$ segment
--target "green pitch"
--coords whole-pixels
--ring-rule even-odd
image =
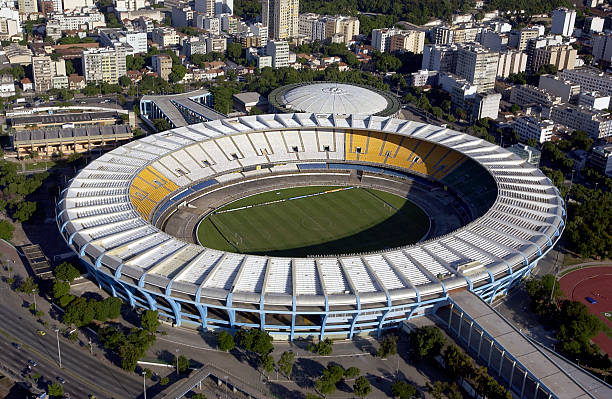
[[[203,246],[226,251],[277,256],[298,256],[352,253],[384,249],[418,242],[429,230],[429,218],[419,207],[404,198],[388,193],[371,189],[355,188],[291,200],[286,200],[293,197],[320,193],[340,187],[309,186],[266,192],[236,201],[216,210],[199,224],[196,235]],[[245,209],[236,209],[246,206],[253,206]]]

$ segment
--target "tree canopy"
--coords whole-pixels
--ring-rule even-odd
[[[417,359],[432,358],[440,353],[441,348],[443,347],[446,341],[439,328],[432,326],[424,326],[426,327],[421,327],[412,332],[410,336],[410,340],[413,349],[413,353]]]

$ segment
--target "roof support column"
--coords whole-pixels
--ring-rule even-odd
[[[171,306],[174,313],[176,327],[181,326],[182,320],[181,306],[180,303],[168,296],[165,296],[165,298]]]
[[[323,341],[325,338],[325,328],[328,317],[329,311],[329,304],[328,297],[329,296],[325,295],[325,313],[323,319],[321,323],[320,336],[320,341]]]
[[[294,338],[295,331],[296,315],[296,298],[294,294],[292,297],[292,309],[291,320],[291,324],[290,341],[293,342]]]
[[[235,311],[232,307],[232,294],[231,292],[227,294],[226,306],[230,324],[230,328],[232,332],[233,333],[235,329]]]
[[[349,339],[352,339],[354,334],[354,329],[361,312],[360,298],[359,295],[356,295],[357,311],[355,314],[351,323],[349,335]]]

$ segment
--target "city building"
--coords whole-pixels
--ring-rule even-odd
[[[252,108],[256,107],[261,113],[267,112],[269,104],[268,99],[256,92],[244,92],[242,93],[238,93],[233,95],[233,107],[237,110],[241,112],[247,113],[251,113]]]
[[[254,48],[248,48],[246,54],[246,59],[249,64],[252,60],[255,64],[256,68],[261,69],[268,67],[272,67],[272,57],[268,55],[261,54]]]
[[[608,64],[612,63],[612,35],[608,33],[609,34],[597,34],[592,37],[592,53],[593,57],[596,62],[600,62],[602,61]]]
[[[215,13],[215,0],[195,0],[194,9],[196,12],[209,17],[214,17]]]
[[[550,114],[549,118],[555,122],[566,126],[571,129],[585,131],[589,136],[595,140],[612,136],[612,119],[610,113],[588,109],[584,107],[565,104],[550,107]]]
[[[391,37],[389,48],[389,52],[410,52],[415,54],[419,54],[423,53],[425,36],[425,32],[418,30],[403,30],[396,34]]]
[[[263,25],[261,22],[258,22],[254,24],[249,26],[250,31],[255,35],[261,38],[261,46],[265,46],[267,43],[269,36],[268,31],[268,27]]]
[[[59,13],[55,13],[50,17],[48,22],[52,21],[56,21],[62,32],[69,31],[92,31],[98,28],[105,28],[105,22],[104,15],[95,8],[84,8],[82,9],[77,9],[66,11]]]
[[[29,65],[31,62],[32,55],[32,51],[28,47],[20,45],[15,43],[12,43],[2,48],[5,56],[6,56],[10,64]]]
[[[437,79],[438,71],[429,71],[425,69],[422,69],[413,73],[407,78],[407,82],[409,86],[420,87],[427,85],[433,86]]]
[[[355,36],[359,35],[360,25],[359,19],[355,17],[343,16],[337,15],[339,16],[326,16],[322,19],[325,23],[325,39],[331,39],[335,36],[340,37],[341,34],[341,43],[350,44]],[[421,52],[422,50],[422,44],[421,46]]]
[[[516,31],[511,31],[509,35],[509,40],[508,42],[509,46],[513,47],[519,50],[519,51],[523,51],[527,49],[528,41],[532,39],[538,38],[541,34],[539,29],[535,28],[526,27]]]
[[[608,177],[612,177],[612,144],[607,144],[605,145],[597,146],[593,148],[589,157],[589,165],[601,173]]]
[[[520,142],[525,143],[532,139],[536,140],[537,143],[543,143],[552,139],[554,124],[554,122],[550,120],[539,120],[531,116],[521,116],[515,120],[512,127],[518,134]]]
[[[213,104],[212,93],[205,90],[197,90],[192,92],[170,95],[146,95],[141,98],[140,103],[140,116],[148,125],[154,128],[153,120],[158,119],[165,119],[173,128],[186,126],[192,124],[221,119],[226,117],[212,108]]]
[[[537,168],[539,167],[541,156],[541,152],[535,148],[524,144],[515,144],[507,148],[507,150],[515,154]]]
[[[431,31],[431,42],[435,45],[445,45],[453,43],[453,31],[447,26],[435,26]]]
[[[571,36],[573,32],[576,16],[576,11],[565,8],[558,8],[553,11],[552,20],[551,33],[555,34],[559,34],[565,36]]]
[[[207,30],[210,34],[215,35],[219,35],[221,31],[221,22],[219,18],[215,17],[208,16],[204,16],[202,19],[201,25],[199,24],[197,26],[201,28]]]
[[[272,58],[272,67],[275,68],[285,67],[289,65],[289,44],[285,41],[281,41],[269,40],[266,46],[266,55],[271,56]]]
[[[194,14],[194,10],[190,6],[186,5],[179,5],[181,6],[173,5],[171,15],[172,26],[177,28],[182,27],[193,26]]]
[[[117,48],[118,47],[123,47],[128,44],[129,48],[126,55],[132,55],[140,53],[145,53],[148,51],[147,38],[147,31],[127,31],[119,29],[100,29],[99,32],[101,46]]]
[[[13,96],[17,93],[16,92],[13,76],[11,75],[6,75],[2,74],[1,76],[0,74],[0,97],[4,98]]]
[[[68,128],[92,126],[103,126],[124,124],[121,115],[129,113],[127,111],[123,110],[119,111],[76,112],[71,111],[65,113],[43,114],[25,115],[13,116],[6,119],[8,123],[14,130],[19,131],[37,129],[64,128]]]
[[[191,57],[194,54],[207,54],[206,38],[191,38],[191,40],[185,40],[183,44],[183,52],[187,57]]]
[[[480,36],[480,43],[486,48],[490,50],[498,52],[502,51],[506,51],[508,44],[508,36],[507,34],[494,31],[490,30],[484,30]]]
[[[446,72],[454,73],[457,65],[457,61],[458,47],[455,45],[441,45],[429,44],[424,46],[423,56],[421,69],[426,69],[431,71]]]
[[[561,102],[567,102],[575,100],[578,96],[581,89],[580,85],[571,82],[571,81],[563,79],[557,76],[545,74],[547,75],[540,75],[538,88],[545,90],[550,93],[561,98]]]
[[[206,38],[206,52],[209,53],[213,52],[220,53],[224,53],[227,48],[227,40],[225,37],[221,37],[217,36],[217,37],[210,36]]]
[[[169,27],[161,26],[153,29],[151,33],[151,40],[155,43],[157,43],[160,47],[164,48],[178,45],[179,41],[179,37],[176,31]]]
[[[551,65],[555,66],[557,70],[573,69],[574,68],[577,56],[577,50],[573,48],[570,44],[562,44],[548,45],[531,49],[529,49],[529,45],[535,41],[531,40],[528,45],[528,55],[527,70],[530,71],[537,72],[541,66]]]
[[[578,84],[583,91],[598,91],[605,94],[612,95],[612,76],[596,68],[590,67],[584,67],[576,69],[570,70],[565,70],[558,72],[558,76],[562,79]]]
[[[122,48],[99,48],[83,50],[82,57],[83,75],[87,83],[98,83],[103,82],[113,84],[117,84],[120,77],[126,75],[126,51]]]
[[[477,86],[479,92],[483,92],[494,89],[499,57],[498,53],[486,49],[479,45],[463,45],[458,48],[456,72],[457,75],[464,78],[472,84]]]
[[[300,13],[298,20],[298,29],[299,35],[310,38],[314,40],[322,40],[322,38],[315,39],[313,35],[313,30],[314,26],[320,19],[320,15],[315,13]]]
[[[269,28],[269,38],[276,40],[280,40],[297,37],[299,34],[299,0],[262,0],[262,23]]]
[[[578,105],[587,108],[595,110],[603,110],[608,109],[610,102],[611,96],[597,92],[586,92],[582,91],[578,96]]]
[[[451,98],[451,107],[453,110],[460,109],[464,111],[470,121],[486,118],[497,119],[499,110],[499,106],[501,99],[501,94],[492,92],[479,92],[477,85],[471,83],[464,78],[450,73],[440,73],[438,76],[438,86],[443,90],[449,93]]]
[[[38,7],[37,0],[18,0],[17,2],[18,6],[18,10],[20,14],[27,16],[28,15],[33,14],[38,12]]]
[[[585,18],[583,29],[584,32],[593,33],[598,33],[603,32],[605,19],[597,16],[590,16]]]
[[[61,0],[63,4],[63,10],[75,10],[85,8],[91,8],[95,7],[94,0]]]
[[[152,64],[153,71],[157,73],[162,79],[167,80],[169,79],[169,76],[172,71],[172,58],[167,54],[159,54],[157,55],[153,55],[151,60]]]
[[[541,89],[528,85],[518,85],[511,88],[509,102],[521,106],[525,106],[536,105],[545,107],[549,107],[553,105],[562,103],[561,97],[554,95],[543,89]]]
[[[521,51],[515,50],[508,50],[499,54],[499,58],[497,72],[497,76],[501,78],[507,78],[511,74],[517,74],[526,71],[527,61],[527,54]]]
[[[44,92],[54,88],[59,89],[68,88],[68,83],[65,66],[65,62],[62,58],[56,61],[52,60],[50,56],[32,56],[32,70],[34,81],[34,89],[38,92]]]
[[[127,11],[133,11],[145,8],[145,0],[114,0],[114,9],[120,12]]]

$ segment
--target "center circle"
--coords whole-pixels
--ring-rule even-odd
[[[242,198],[220,207],[211,212],[198,224],[196,233],[200,245],[224,251],[272,256],[306,256],[357,253],[373,251],[414,244],[427,235],[430,227],[429,217],[420,207],[407,199],[391,193],[370,188],[351,186],[304,186],[263,192]]]

